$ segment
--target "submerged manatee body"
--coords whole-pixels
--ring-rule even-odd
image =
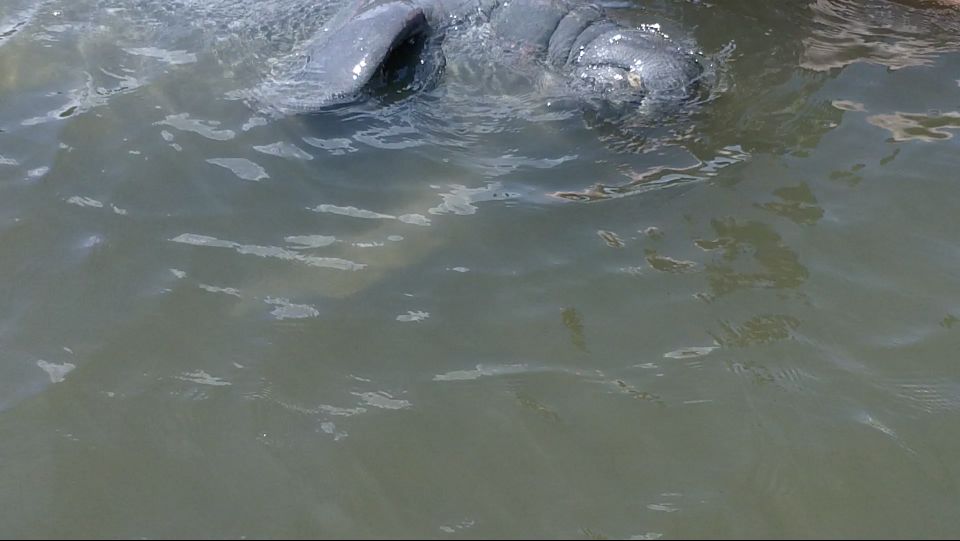
[[[471,23],[488,23],[496,37],[519,48],[545,68],[561,76],[577,96],[617,103],[637,103],[655,109],[663,105],[683,102],[696,92],[703,70],[694,53],[685,50],[654,28],[629,28],[611,20],[598,5],[575,0],[353,0],[313,37],[306,47],[308,61],[294,77],[299,92],[277,104],[283,111],[312,112],[331,105],[354,100],[384,77],[385,70],[396,69],[397,57],[405,57],[417,86],[426,87],[438,78],[444,63],[439,44],[446,29],[452,26]]]

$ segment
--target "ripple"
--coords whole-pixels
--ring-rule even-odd
[[[686,260],[682,260],[671,257],[658,254],[654,249],[645,249],[646,259],[649,266],[657,271],[675,274],[691,272],[697,269],[697,262]]]
[[[185,372],[176,378],[178,379],[202,385],[213,386],[231,386],[230,382],[218,377],[215,377],[202,370],[198,370],[193,372]]]
[[[858,421],[868,426],[877,430],[894,439],[899,441],[899,438],[895,432],[889,427],[878,420],[867,412],[860,412],[856,417]]]
[[[317,407],[316,411],[335,416],[341,416],[348,417],[364,413],[368,410],[362,407],[346,408],[322,404]]]
[[[510,365],[495,365],[491,366],[477,365],[475,369],[469,370],[458,370],[435,375],[432,381],[464,381],[475,380],[484,377],[496,377],[504,375],[516,374],[530,372],[529,367],[524,364],[514,364]]]
[[[707,355],[716,350],[720,346],[693,346],[689,347],[681,348],[664,354],[663,357],[673,359],[686,359],[700,357]]]
[[[366,405],[383,409],[395,410],[408,409],[413,405],[409,401],[395,398],[386,392],[381,391],[375,392],[351,393],[360,398]]]
[[[133,55],[147,57],[156,59],[168,64],[173,65],[189,64],[197,62],[197,58],[196,54],[181,50],[167,50],[156,47],[144,47],[142,48],[127,48],[123,51]]]
[[[818,205],[818,201],[807,183],[802,183],[798,185],[779,188],[773,192],[781,201],[763,203],[756,205],[799,224],[808,225],[817,223],[824,215],[824,210]]]
[[[201,283],[197,286],[203,290],[212,293],[220,293],[229,295],[234,296],[240,298],[242,296],[239,290],[235,288],[229,287],[222,287]]]
[[[7,41],[14,36],[28,24],[32,21],[38,10],[41,5],[35,5],[16,12],[9,16],[3,18],[0,22],[0,45],[2,45]]]
[[[67,374],[73,371],[76,367],[76,365],[69,363],[61,363],[61,364],[49,362],[42,360],[37,360],[36,365],[45,372],[46,372],[52,384],[53,383],[59,383],[64,381]]]
[[[321,204],[309,210],[320,213],[326,213],[352,217],[357,218],[375,220],[397,220],[403,223],[414,225],[425,226],[431,225],[430,219],[420,214],[407,214],[396,216],[350,206],[345,207],[327,204]]]
[[[930,379],[926,380],[902,381],[893,382],[888,386],[893,389],[894,394],[920,410],[929,413],[940,413],[960,410],[960,382]]]
[[[850,100],[834,100],[830,103],[836,108],[844,111],[857,112],[866,112],[866,106],[862,103]]]
[[[254,128],[254,127],[265,126],[269,123],[268,119],[258,116],[253,116],[248,120],[241,126],[241,130],[245,132],[250,130]]]
[[[745,347],[753,345],[769,343],[786,339],[791,337],[793,331],[799,327],[800,321],[792,316],[782,315],[758,315],[739,325],[735,325],[727,322],[723,322],[721,332],[713,336],[716,342],[725,347]]]
[[[867,121],[873,125],[890,131],[895,141],[907,141],[914,140],[928,142],[941,141],[953,138],[953,133],[945,130],[955,130],[960,129],[960,112],[952,111],[934,115],[928,114],[897,112],[890,114],[880,114],[867,117]]]
[[[92,198],[79,196],[72,196],[65,201],[70,204],[85,207],[101,208],[105,205],[102,202]]]
[[[504,191],[501,182],[492,182],[482,187],[471,188],[461,185],[451,185],[452,191],[440,195],[442,200],[441,204],[428,210],[429,214],[442,214],[471,215],[476,213],[478,209],[474,203],[487,201],[511,199],[518,197],[518,195]]]
[[[908,6],[903,3],[878,0],[817,0],[810,4],[814,23],[809,36],[803,39],[804,48],[801,65],[808,69],[823,71],[843,67],[856,62],[865,62],[883,65],[893,69],[930,64],[940,54],[960,49],[960,26],[956,7],[940,6],[932,2],[924,2],[922,6]]]
[[[396,316],[396,321],[407,322],[417,322],[425,320],[430,317],[430,313],[422,311],[408,311],[407,313]]]
[[[133,86],[121,83],[111,88],[98,84],[90,73],[83,72],[84,84],[80,87],[64,91],[68,99],[66,103],[50,111],[44,115],[28,118],[19,122],[23,126],[34,126],[68,119],[87,112],[95,108],[106,105],[112,96],[127,93],[136,89],[139,83]],[[62,94],[59,91],[56,95]]]
[[[253,147],[256,151],[277,157],[310,161],[314,159],[312,155],[292,144],[287,142],[278,142],[267,145],[257,146]]]
[[[162,125],[169,126],[181,131],[190,132],[195,133],[211,140],[224,141],[233,139],[237,134],[232,130],[226,129],[217,129],[221,122],[213,120],[192,119],[188,113],[179,113],[181,114],[169,115],[163,120],[155,122],[155,125]]]
[[[623,248],[625,245],[624,241],[615,232],[604,230],[598,230],[597,234],[600,238],[608,247],[615,248]]]
[[[551,196],[571,201],[582,202],[594,202],[621,198],[639,194],[654,190],[697,182],[701,182],[716,175],[722,169],[747,160],[751,155],[738,145],[732,145],[719,150],[714,158],[689,167],[677,168],[657,166],[638,172],[630,172],[626,175],[632,180],[625,183],[613,185],[599,183],[579,191],[552,192]]]
[[[527,169],[551,169],[569,162],[574,162],[579,159],[579,155],[565,155],[555,158],[549,158],[545,157],[535,158],[508,153],[492,156],[477,155],[476,151],[472,149],[468,152],[455,154],[457,162],[479,171],[486,176],[499,177]]]
[[[711,225],[718,235],[713,239],[695,239],[694,244],[704,251],[722,250],[722,256],[706,265],[711,296],[715,298],[745,288],[794,289],[805,283],[809,276],[809,271],[800,261],[798,256],[769,224],[759,221],[742,222],[732,218],[713,220]],[[752,267],[760,264],[761,270],[740,271],[736,267],[740,265]],[[746,255],[752,256],[752,260],[735,264]]]
[[[359,131],[354,134],[354,139],[374,148],[388,150],[401,150],[415,148],[427,144],[421,131],[414,126],[388,125],[372,129]]]
[[[335,214],[345,216],[364,219],[396,219],[396,216],[375,212],[370,210],[362,209],[352,206],[343,207],[329,204],[321,204],[311,209],[315,212]]]
[[[311,137],[304,137],[303,141],[309,145],[326,151],[333,155],[343,155],[349,153],[357,152],[358,150],[352,143],[351,139],[339,138],[322,139]]]
[[[472,528],[476,523],[474,520],[465,520],[455,523],[445,524],[438,527],[439,530],[443,532],[448,534],[452,534],[456,533],[461,530]]]
[[[213,158],[205,160],[206,162],[228,169],[241,179],[256,182],[265,179],[270,178],[263,167],[245,158]]]
[[[338,241],[335,236],[315,235],[302,235],[300,236],[288,236],[283,239],[288,243],[296,245],[293,249],[307,249],[318,248],[328,246]]]
[[[273,246],[246,245],[231,241],[222,240],[208,236],[186,233],[169,240],[174,242],[196,246],[230,248],[243,255],[254,255],[260,257],[302,262],[310,266],[352,271],[363,269],[367,265],[339,258],[309,256],[282,248]]]
[[[397,220],[403,223],[412,225],[425,226],[431,226],[431,220],[425,216],[414,213],[410,213],[397,216]]]
[[[77,196],[72,196],[65,200],[69,204],[70,204],[82,207],[95,208],[105,208],[106,205],[100,201],[89,197]],[[110,208],[116,215],[127,215],[129,211],[111,204]]]
[[[366,408],[360,406],[351,408],[342,407],[325,404],[321,404],[315,407],[309,407],[291,403],[290,402],[271,398],[270,393],[268,388],[268,392],[256,395],[254,398],[265,398],[270,400],[291,411],[308,415],[326,415],[338,417],[350,417],[368,412]]]
[[[330,421],[325,421],[320,423],[320,427],[323,432],[330,435],[334,436],[334,441],[339,441],[348,436],[347,432],[339,431],[337,428],[336,424]]]
[[[646,508],[654,511],[670,513],[680,511],[680,508],[677,507],[675,503],[669,502],[665,502],[661,503],[648,504]]]
[[[287,299],[268,297],[264,302],[277,307],[271,311],[271,315],[280,320],[289,319],[299,319],[310,318],[319,316],[319,312],[314,306],[293,303]]]

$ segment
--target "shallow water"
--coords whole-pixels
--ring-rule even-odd
[[[801,536],[948,537],[960,529],[960,266],[957,163],[960,110],[960,11],[933,3],[842,0],[610,3],[617,17],[636,25],[654,23],[720,61],[713,92],[701,107],[659,126],[629,126],[552,95],[550,79],[528,65],[492,62],[497,43],[481,28],[455,28],[447,42],[448,68],[441,85],[427,93],[385,97],[307,117],[275,115],[268,100],[310,35],[335,12],[335,3],[304,9],[301,0],[3,0],[0,11],[0,530],[6,537],[523,537],[632,538]]]

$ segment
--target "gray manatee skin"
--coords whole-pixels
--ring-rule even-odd
[[[703,69],[694,54],[683,49],[655,30],[625,27],[611,20],[600,6],[578,0],[354,0],[334,17],[307,45],[308,62],[296,76],[298,82],[310,85],[310,99],[300,99],[294,108],[300,112],[309,112],[331,105],[355,99],[371,82],[389,56],[398,46],[414,37],[438,40],[448,26],[473,21],[489,21],[496,36],[528,51],[548,68],[565,76],[574,90],[585,97],[622,102],[650,102],[675,103],[687,99],[696,89]],[[442,58],[427,68],[440,71]]]

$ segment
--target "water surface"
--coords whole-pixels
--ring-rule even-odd
[[[948,537],[960,529],[960,252],[956,138],[960,125],[960,11],[938,2],[842,1],[611,2],[616,17],[633,25],[654,23],[717,62],[713,90],[701,106],[661,125],[635,125],[555,95],[550,77],[524,62],[500,62],[502,48],[483,26],[456,28],[445,43],[449,66],[439,87],[421,94],[399,93],[310,116],[278,116],[268,105],[309,38],[340,5],[296,0],[5,0],[0,7],[0,531],[8,537],[537,537],[609,538],[882,536]]]

